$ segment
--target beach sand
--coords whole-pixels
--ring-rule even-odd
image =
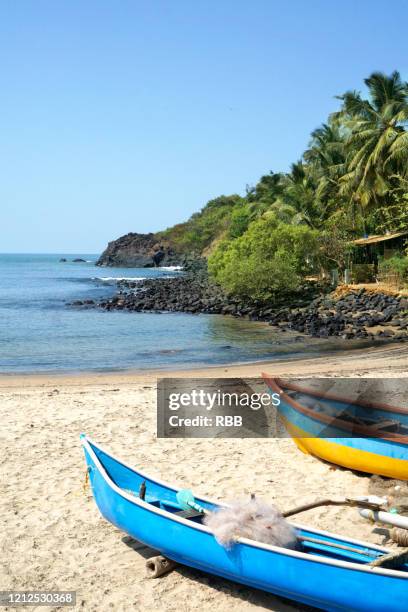
[[[302,608],[268,594],[182,567],[157,580],[145,578],[145,559],[154,553],[128,537],[100,517],[89,489],[84,489],[85,466],[78,433],[85,432],[128,462],[179,486],[192,488],[196,494],[223,500],[245,497],[252,493],[285,509],[321,497],[372,493],[372,479],[326,464],[299,452],[290,439],[235,440],[227,439],[165,440],[156,438],[156,372],[58,376],[4,376],[0,378],[0,514],[2,518],[0,589],[45,589],[77,590],[78,610],[150,610],[167,611],[214,610],[292,610]],[[319,359],[209,368],[181,373],[186,376],[258,376],[263,370],[276,375],[385,376],[408,376],[407,345],[392,345],[375,350],[339,354]],[[322,508],[299,515],[296,521],[381,544],[385,536],[362,519],[354,509]],[[167,371],[158,375],[175,376]]]

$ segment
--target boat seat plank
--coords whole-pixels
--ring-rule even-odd
[[[204,512],[199,512],[195,510],[191,509],[192,510],[181,510],[177,512],[173,513],[176,515],[183,518],[190,519],[202,517],[204,516]]]
[[[369,429],[378,430],[383,429],[391,427],[397,427],[401,424],[398,421],[394,420],[384,420],[373,424],[369,426],[371,428]]]

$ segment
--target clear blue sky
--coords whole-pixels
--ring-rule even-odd
[[[334,96],[348,89],[362,89],[362,79],[375,69],[389,72],[396,68],[408,79],[408,3],[404,0],[309,0],[17,0],[3,0],[0,4],[0,214],[0,252],[100,252],[110,240],[130,231],[154,231],[181,221],[218,194],[243,193],[247,184],[254,184],[264,172],[285,170],[302,154],[310,133],[339,105]]]

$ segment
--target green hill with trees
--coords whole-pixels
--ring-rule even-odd
[[[387,75],[375,72],[365,80],[366,94],[351,90],[338,97],[340,107],[323,124],[312,132],[308,148],[287,173],[271,173],[262,177],[254,187],[248,188],[245,196],[224,195],[212,200],[186,222],[154,234],[154,238],[172,247],[176,253],[208,256],[208,268],[211,276],[230,294],[245,298],[249,297],[265,301],[282,289],[295,288],[305,276],[324,270],[344,269],[350,249],[350,241],[368,234],[379,234],[406,229],[408,224],[408,85],[397,72]],[[396,268],[408,270],[407,257],[394,257]]]

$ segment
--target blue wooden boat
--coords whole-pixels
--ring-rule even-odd
[[[280,394],[280,403],[277,409],[285,426],[300,450],[329,462],[351,469],[408,481],[408,408],[391,406],[386,404],[352,400],[329,392],[323,393],[290,381],[286,381],[263,374],[263,377],[271,392]]]
[[[81,438],[94,499],[103,517],[132,537],[177,562],[224,578],[328,611],[406,611],[408,600],[408,564],[402,561],[396,570],[370,566],[370,562],[387,553],[387,549],[325,532],[296,525],[301,549],[297,551],[273,546],[242,538],[229,550],[219,545],[209,528],[202,524],[202,516],[194,514],[189,518],[176,502],[177,489],[150,477],[118,460],[82,434]],[[206,510],[216,510],[219,505],[207,499],[200,498],[196,500]],[[146,487],[145,499],[139,498],[139,489],[143,482]]]

